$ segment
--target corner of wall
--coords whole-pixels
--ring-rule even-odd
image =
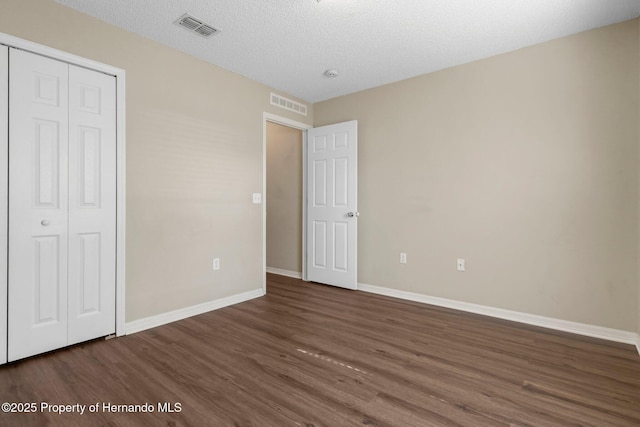
[[[265,293],[263,288],[256,289],[203,303],[156,315],[128,322],[126,325],[126,334],[128,335],[171,323],[191,317],[206,313],[264,296]]]

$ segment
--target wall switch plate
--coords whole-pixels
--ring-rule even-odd
[[[457,259],[457,271],[465,271],[465,259]]]
[[[214,258],[213,261],[213,270],[219,270],[220,268],[220,259],[218,258]]]
[[[253,193],[252,199],[254,204],[260,204],[262,199],[261,197],[261,193]]]
[[[401,252],[400,255],[400,263],[402,264],[406,264],[407,262],[407,254]]]

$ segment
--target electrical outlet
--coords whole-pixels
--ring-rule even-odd
[[[261,197],[261,193],[253,193],[252,198],[253,203],[256,204],[260,204],[262,199]]]
[[[213,261],[213,270],[220,270],[220,259],[218,258],[214,258]]]
[[[457,259],[457,271],[465,271],[465,259]]]
[[[406,264],[407,262],[407,254],[401,252],[400,255],[400,263],[402,264]]]

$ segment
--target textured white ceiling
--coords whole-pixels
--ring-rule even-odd
[[[315,0],[56,0],[57,2],[182,51],[310,102],[316,102],[506,52],[594,28],[640,16],[640,0],[323,0],[319,3]],[[220,34],[205,40],[174,25],[174,21],[186,12],[222,30]],[[322,75],[328,68],[339,69],[340,76],[332,79]]]

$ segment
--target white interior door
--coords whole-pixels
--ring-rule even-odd
[[[0,364],[6,363],[7,359],[7,242],[7,214],[8,169],[8,68],[8,47],[0,45]]]
[[[307,182],[306,195],[307,219],[306,224],[307,280],[352,289],[357,289],[357,121],[351,121],[307,130],[307,157],[306,164]]]
[[[10,361],[58,348],[67,345],[67,294],[68,176],[68,64],[14,49],[10,49],[9,116],[9,234],[8,357]]]
[[[116,121],[115,98],[116,90],[114,77],[75,66],[69,66],[69,266],[68,289],[68,345],[115,333],[115,275],[116,243],[115,239],[116,219],[116,142],[115,127]]]

